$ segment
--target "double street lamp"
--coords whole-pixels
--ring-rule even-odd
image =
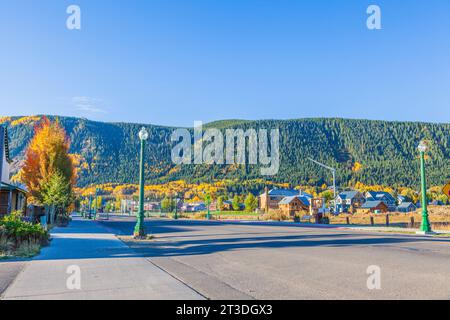
[[[427,208],[427,188],[426,184],[425,163],[425,152],[429,149],[425,141],[421,141],[418,147],[420,153],[421,175],[421,193],[422,215],[422,221],[419,233],[423,234],[432,233],[431,225],[430,225],[428,213]]]
[[[140,148],[140,170],[139,201],[139,209],[137,215],[137,222],[134,231],[134,238],[141,238],[146,236],[144,224],[144,151],[145,141],[148,139],[149,135],[145,127],[142,127],[139,133],[139,137],[141,145]]]

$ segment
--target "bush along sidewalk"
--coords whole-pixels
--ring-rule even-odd
[[[0,220],[0,258],[17,257],[31,257],[38,254],[42,246],[48,245],[49,239],[49,234],[41,225],[23,221],[20,213],[13,213],[1,219]]]

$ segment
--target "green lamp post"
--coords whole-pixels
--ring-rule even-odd
[[[139,199],[139,209],[137,215],[137,222],[134,231],[134,238],[140,238],[145,237],[146,234],[144,224],[144,150],[145,142],[148,138],[149,135],[145,127],[142,127],[139,133],[139,138],[141,143],[140,150],[140,176]]]
[[[425,152],[429,149],[425,141],[421,141],[418,147],[420,153],[421,175],[421,191],[422,195],[421,199],[422,209],[422,221],[419,233],[424,234],[431,233],[432,231],[431,226],[429,220],[427,208],[427,202],[428,202],[426,193],[427,189],[426,183],[425,162]]]
[[[208,194],[205,197],[205,203],[207,207],[207,217],[206,215],[207,220],[210,220],[211,218],[210,212],[211,196],[212,195]]]

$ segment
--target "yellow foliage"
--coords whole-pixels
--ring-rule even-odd
[[[355,162],[352,168],[352,171],[355,172],[359,172],[363,169],[363,165],[361,163],[357,162]]]
[[[22,117],[11,122],[11,126],[23,125],[34,124],[40,121],[42,117],[38,116],[25,116],[27,117]]]
[[[380,185],[366,185],[360,182],[356,182],[355,186],[354,184],[354,189],[361,192],[374,191],[378,191],[378,192],[382,191],[392,193],[394,192],[394,189],[392,187]]]
[[[35,133],[26,150],[24,164],[20,171],[19,177],[26,185],[32,197],[32,202],[36,202],[41,205],[43,201],[43,191],[45,185],[53,175],[59,173],[69,180],[73,187],[76,181],[76,173],[73,164],[72,158],[68,153],[70,145],[68,138],[63,128],[59,125],[58,121],[52,122],[44,117],[40,123],[35,128]]]
[[[0,117],[0,124],[5,124],[3,123],[9,122],[13,119],[12,118],[8,116],[2,116],[4,117]]]
[[[180,166],[175,166],[175,167],[169,170],[169,175],[172,174],[176,173],[180,171]]]

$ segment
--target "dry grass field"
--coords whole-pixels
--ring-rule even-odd
[[[386,226],[387,220],[386,216],[389,216],[389,226],[393,227],[412,228],[419,228],[422,217],[420,208],[417,211],[409,213],[393,212],[386,214],[369,214],[365,213],[349,214],[342,214],[330,217],[330,224],[340,224],[344,225],[349,222],[352,225],[359,225],[368,226],[372,225],[371,217],[373,217],[373,226]],[[211,211],[211,219],[216,220],[251,220],[288,221],[292,219],[279,211],[273,211],[268,214],[249,213],[241,211],[223,211],[219,212]],[[450,206],[428,206],[429,217],[434,230],[450,230]],[[178,219],[193,219],[202,220],[206,218],[206,212],[198,212],[196,213],[178,213]],[[173,218],[173,214],[169,214],[165,216]],[[313,220],[303,221],[302,222],[310,222]],[[303,215],[309,215],[306,211]]]
[[[419,228],[422,217],[421,208],[416,211],[409,213],[391,212],[387,214],[342,214],[338,216],[332,217],[330,223],[333,224],[347,224],[347,217],[351,225],[371,225],[371,217],[373,217],[374,226],[386,226],[386,215],[389,215],[389,224],[390,226]],[[428,208],[429,218],[433,228],[437,230],[450,230],[450,206],[429,206]],[[414,225],[411,223],[414,222]]]

